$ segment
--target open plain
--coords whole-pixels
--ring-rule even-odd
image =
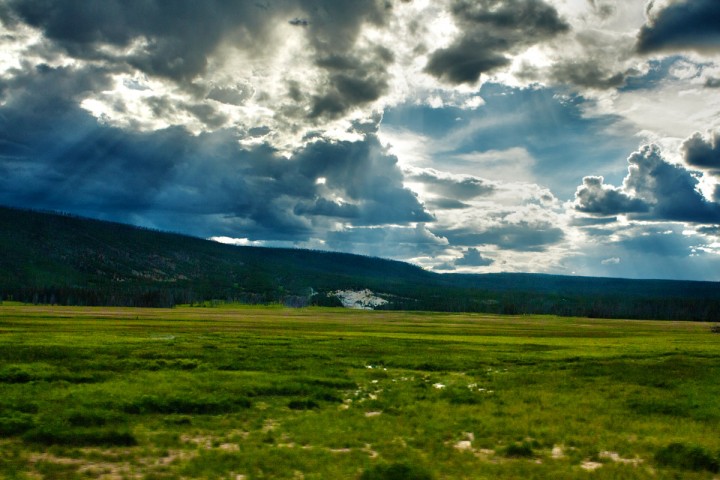
[[[0,477],[11,479],[172,479],[179,478],[256,479],[380,479],[585,478],[608,479],[717,478],[720,458],[720,337],[707,323],[439,313],[360,311],[338,309],[224,306],[163,309],[95,308],[17,305],[8,302],[0,306]]]

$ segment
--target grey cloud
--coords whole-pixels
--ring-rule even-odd
[[[612,228],[587,227],[583,229],[583,233],[592,237],[598,237],[600,238],[605,237],[609,237],[616,233],[616,229]]]
[[[523,221],[515,223],[504,223],[482,231],[472,228],[463,228],[447,230],[438,232],[448,239],[452,245],[466,246],[487,245],[496,245],[502,248],[521,251],[544,251],[548,247],[561,241],[564,237],[563,230],[546,222],[531,222]]]
[[[603,225],[610,224],[617,221],[617,217],[577,217],[572,219],[570,223],[571,226],[582,227],[593,227],[597,225]],[[590,230],[590,228],[587,229]]]
[[[690,166],[706,170],[716,175],[720,175],[720,130],[710,134],[708,138],[697,132],[683,142],[681,149],[685,162]]]
[[[289,19],[288,23],[294,26],[307,26],[309,25],[309,21],[307,19],[295,18],[290,20]]]
[[[575,204],[576,210],[599,215],[614,215],[625,213],[636,219],[678,221],[701,223],[716,223],[720,221],[720,204],[707,201],[698,190],[699,178],[681,166],[669,163],[662,156],[658,146],[646,145],[628,157],[628,173],[621,188],[602,185],[601,177],[585,177],[583,186],[578,187]]]
[[[542,38],[549,38],[558,33],[566,31],[569,27],[567,23],[559,17],[557,9],[541,0],[459,0],[452,5],[452,12],[457,18],[491,29],[501,29],[511,33],[524,32],[528,37]]]
[[[480,178],[469,176],[452,176],[454,177],[441,176],[433,171],[425,170],[412,174],[408,174],[408,179],[420,182],[431,186],[431,190],[435,193],[459,200],[468,200],[479,196],[488,195],[495,191],[494,185]]]
[[[715,236],[719,236],[720,238],[720,225],[715,225],[711,226],[703,226],[696,229],[697,232],[702,234],[704,235]]]
[[[216,110],[213,106],[203,103],[193,103],[189,104],[183,105],[184,109],[194,116],[205,125],[213,129],[223,127],[229,120],[228,116]]]
[[[638,35],[637,50],[642,53],[648,53],[666,50],[685,50],[690,49],[701,52],[716,51],[720,48],[720,3],[716,0],[688,0],[672,3],[657,13],[651,22],[642,27]]]
[[[720,78],[707,78],[707,79],[704,85],[707,88],[720,88]]]
[[[570,83],[581,87],[597,89],[607,89],[622,86],[625,82],[626,74],[622,72],[614,72],[603,69],[602,65],[596,61],[589,60],[561,63],[555,63],[551,69],[551,74],[554,79],[559,82]]]
[[[615,5],[608,3],[604,3],[594,0],[588,0],[592,6],[596,13],[600,18],[607,18],[613,14],[616,9]]]
[[[463,32],[453,44],[446,48],[440,49],[432,53],[425,69],[427,73],[452,84],[473,83],[477,81],[482,73],[489,72],[509,64],[510,60],[509,56],[519,49],[551,38],[570,29],[568,24],[560,18],[556,10],[542,0],[482,0],[478,1],[458,0],[452,4],[452,14]]]
[[[456,266],[488,266],[490,265],[495,262],[491,259],[483,257],[480,252],[477,248],[468,248],[463,255],[464,256],[454,261]]]
[[[335,53],[349,51],[353,49],[360,27],[364,24],[382,25],[386,17],[387,2],[372,0],[298,0],[299,5],[306,14],[309,24],[310,38],[318,52],[330,52]]]
[[[449,262],[445,262],[443,263],[432,267],[432,270],[439,271],[443,272],[454,271],[456,270],[456,266],[453,263]]]
[[[250,128],[247,132],[248,136],[253,137],[261,137],[266,135],[270,133],[271,131],[270,127],[265,126],[262,126],[258,127],[254,127]]]
[[[242,105],[253,95],[253,88],[249,85],[237,85],[233,86],[215,86],[210,90],[206,96],[206,98],[214,100],[223,103],[233,105]]]
[[[645,146],[639,151],[632,154],[627,160],[630,164],[628,176],[624,179],[623,188],[629,193],[644,200],[652,205],[649,217],[657,219],[695,222],[702,223],[716,222],[720,220],[720,205],[706,201],[696,188],[699,181],[692,173],[680,166],[671,164],[663,159],[658,148],[654,146]]]
[[[468,204],[455,199],[447,198],[437,198],[428,201],[427,204],[430,208],[453,210],[451,209],[464,209],[472,207]]]
[[[638,198],[633,198],[629,196],[620,189],[603,184],[603,177],[599,176],[588,176],[583,178],[583,185],[578,188],[575,195],[575,209],[582,212],[605,216],[611,216],[623,213],[638,212],[645,212],[649,210],[649,206],[642,200]]]

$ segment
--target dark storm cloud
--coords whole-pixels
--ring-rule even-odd
[[[492,264],[494,260],[483,257],[480,252],[477,248],[468,248],[464,253],[462,257],[454,261],[455,266],[488,266]]]
[[[225,37],[231,32],[249,45],[263,45],[262,38],[269,14],[251,2],[228,2],[217,0],[198,2],[190,0],[107,0],[90,4],[82,0],[17,0],[8,3],[18,17],[29,24],[42,30],[46,37],[60,46],[73,57],[91,59],[109,59],[124,61],[148,74],[163,76],[178,80],[190,80],[205,71],[208,57]],[[137,39],[145,43],[139,50],[127,55],[110,53],[99,47],[110,46],[125,50]]]
[[[668,50],[686,50],[690,49],[702,52],[717,51],[720,47],[720,3],[716,0],[687,0],[679,2],[672,3],[657,13],[650,23],[642,27],[638,36],[637,48],[640,53],[647,53]]]
[[[473,83],[477,81],[481,74],[509,64],[510,60],[504,55],[509,46],[507,41],[493,38],[483,34],[477,34],[476,38],[463,38],[447,48],[434,52],[426,66],[425,71],[440,79],[452,84]]]
[[[628,174],[624,179],[622,188],[604,187],[598,177],[585,177],[583,186],[579,187],[576,193],[576,209],[585,212],[600,215],[630,214],[632,218],[654,220],[680,221],[702,223],[716,223],[720,221],[720,204],[707,201],[698,190],[699,178],[681,166],[669,163],[662,156],[658,147],[651,145],[643,147],[628,158]]]
[[[547,40],[570,29],[568,24],[560,18],[556,10],[542,0],[483,0],[477,1],[459,0],[452,3],[452,13],[462,32],[454,43],[447,47],[433,52],[425,69],[427,73],[452,84],[473,83],[477,81],[482,73],[489,72],[509,64],[511,54],[522,48]]]
[[[325,71],[326,79],[315,91],[303,92],[297,86],[290,88],[292,97],[297,101],[304,100],[310,103],[309,118],[314,119],[331,119],[339,117],[356,107],[365,105],[379,99],[388,89],[388,77],[387,68],[394,60],[392,52],[382,45],[371,45],[360,48],[355,43],[361,27],[365,24],[383,25],[391,4],[374,0],[325,0],[321,1],[309,0],[299,0],[299,5],[307,14],[307,36],[316,53],[316,65]],[[307,115],[301,110],[286,109],[284,113],[295,117]]]
[[[397,165],[397,158],[386,153],[375,135],[368,135],[363,142],[317,142],[308,146],[294,156],[294,161],[298,162],[298,170],[304,177],[312,179],[325,178],[324,187],[332,191],[341,192],[346,201],[358,205],[360,213],[357,222],[361,224],[373,224],[419,222],[430,221],[434,219],[419,202],[415,194],[402,186],[404,177]]]
[[[364,105],[380,98],[388,89],[387,66],[393,62],[393,54],[384,47],[378,47],[367,52],[353,54],[338,54],[320,57],[315,64],[326,70],[328,74],[328,84],[324,85],[321,93],[312,95],[310,118],[316,118],[322,116],[332,118],[342,115],[353,107]]]
[[[142,133],[101,124],[76,104],[85,92],[102,88],[108,80],[93,69],[80,69],[40,67],[3,83],[8,93],[0,110],[0,170],[6,173],[0,179],[0,203],[27,207],[60,210],[109,219],[145,224],[176,231],[180,224],[186,232],[203,236],[223,234],[264,239],[304,240],[312,235],[314,218],[335,217],[359,225],[403,224],[433,220],[414,194],[403,186],[403,175],[397,165],[397,158],[387,153],[374,134],[369,134],[360,142],[333,142],[320,139],[297,151],[288,159],[266,144],[244,149],[239,143],[236,131],[224,130],[193,136],[180,127]],[[177,220],[184,215],[195,220]]]
[[[108,80],[93,69],[72,70],[65,68],[54,69],[40,66],[22,78],[14,78],[8,85],[9,96],[0,110],[0,161],[11,173],[1,179],[0,197],[4,203],[33,207],[73,210],[96,196],[100,199],[97,208],[121,208],[126,205],[133,205],[138,209],[147,207],[155,190],[157,178],[165,178],[172,165],[169,159],[182,153],[182,140],[186,133],[179,129],[169,129],[155,135],[127,134],[113,128],[99,128],[94,118],[76,106],[76,97],[99,87]]]
[[[495,191],[494,185],[480,178],[468,176],[442,176],[433,171],[425,170],[407,176],[408,180],[416,181],[428,185],[433,193],[440,194],[450,198],[461,200],[468,200],[479,196],[488,195]]]
[[[685,161],[688,165],[708,171],[716,175],[720,175],[720,131],[709,134],[709,138],[704,137],[701,133],[696,133],[684,141],[681,148]]]
[[[315,215],[339,218],[345,218],[350,219],[360,217],[360,211],[357,205],[337,202],[323,198],[319,198],[312,202],[300,203],[294,208],[294,213],[298,215]]]
[[[559,242],[564,238],[563,230],[546,222],[528,222],[524,221],[515,223],[504,223],[479,232],[477,228],[464,228],[441,231],[437,233],[447,238],[452,245],[464,246],[487,245],[496,245],[500,248],[521,251],[544,251],[550,246]]]
[[[583,185],[579,187],[575,195],[576,199],[575,207],[577,211],[605,216],[613,216],[621,213],[640,212],[645,212],[649,210],[649,206],[641,199],[630,197],[620,189],[605,185],[603,185],[603,177],[590,176],[583,178]]]
[[[36,27],[56,46],[74,58],[101,61],[116,70],[137,69],[148,75],[169,78],[179,83],[200,98],[206,98],[233,105],[241,105],[252,93],[245,88],[215,87],[205,92],[192,82],[207,71],[209,59],[224,42],[252,54],[270,55],[280,44],[269,34],[279,21],[287,22],[287,13],[304,13],[289,23],[301,27],[319,57],[318,66],[326,69],[327,79],[313,91],[295,91],[295,97],[310,102],[311,117],[337,117],[358,105],[363,105],[378,99],[387,89],[386,66],[393,60],[389,50],[379,46],[356,52],[356,37],[364,23],[380,24],[384,21],[386,4],[373,0],[326,0],[320,1],[300,0],[272,3],[214,0],[199,2],[191,0],[107,0],[90,4],[82,0],[9,0],[4,16]],[[344,66],[332,65],[328,58],[344,58],[349,60]],[[308,115],[301,107],[292,116]],[[208,117],[207,112],[199,114],[198,118]],[[293,113],[286,109],[283,114]]]

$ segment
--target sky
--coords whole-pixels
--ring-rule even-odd
[[[0,205],[64,212],[208,238],[227,243],[332,250],[404,260],[439,273],[535,272],[571,275],[720,281],[720,3],[716,0],[205,0],[0,0]]]

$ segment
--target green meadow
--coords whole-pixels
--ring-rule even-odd
[[[6,305],[0,306],[0,478],[11,479],[361,479],[621,479],[713,479],[720,473],[720,336],[706,323],[465,314],[420,313],[227,306],[212,308],[139,309]]]

